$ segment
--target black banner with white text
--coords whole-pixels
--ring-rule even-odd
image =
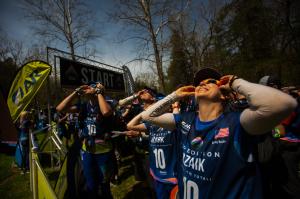
[[[74,61],[60,57],[60,65],[61,87],[76,87],[82,85],[87,84],[92,81],[99,82],[104,85],[107,90],[116,91],[123,91],[125,90],[123,74],[118,72],[86,64]]]

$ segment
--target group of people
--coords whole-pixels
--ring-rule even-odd
[[[116,151],[121,150],[117,142],[112,141],[114,137],[124,135],[131,139],[133,149],[133,161],[136,181],[146,181],[153,191],[153,198],[165,199],[172,198],[192,199],[207,198],[300,198],[299,172],[300,168],[300,116],[298,103],[299,99],[299,92],[292,88],[284,88],[282,93],[279,82],[270,76],[263,77],[259,84],[251,83],[239,77],[232,75],[222,75],[212,68],[203,68],[195,74],[193,85],[179,86],[177,90],[166,96],[158,93],[153,89],[146,87],[133,95],[115,102],[109,99],[102,84],[95,81],[77,88],[57,105],[56,110],[61,116],[57,121],[59,129],[63,126],[67,116],[71,114],[76,115],[77,138],[80,144],[80,152],[81,162],[86,183],[87,198],[112,198],[110,187],[110,181],[118,172],[114,172],[116,156]]]
[[[33,108],[31,111],[21,111],[19,119],[16,124],[16,127],[18,131],[18,140],[15,154],[15,158],[16,166],[17,166],[22,170],[20,174],[29,173],[29,151],[31,150],[36,151],[39,149],[36,136],[33,132],[33,131],[38,132],[47,132],[47,123],[48,125],[47,117],[45,111],[41,110],[40,112],[36,112]],[[30,141],[31,139],[31,144],[32,148],[30,150]]]

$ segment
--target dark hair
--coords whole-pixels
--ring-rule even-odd
[[[218,80],[223,76],[216,70],[212,68],[204,68],[202,69],[201,69],[197,72],[195,73],[194,78],[194,86],[198,86],[198,84],[202,81],[206,79],[211,78]]]
[[[157,93],[157,91],[156,90],[146,86],[145,85],[144,89],[147,90],[148,93],[154,97],[156,97]]]
[[[281,87],[281,80],[276,76],[270,76],[268,80],[268,86],[270,86],[274,87],[275,85],[279,90]]]
[[[265,85],[266,86],[275,87],[279,89],[281,88],[281,85],[282,87],[281,81],[279,77],[274,75],[268,75],[270,76],[266,76],[262,77],[259,81],[259,84]]]

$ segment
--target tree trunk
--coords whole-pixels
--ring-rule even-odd
[[[73,61],[77,61],[75,59],[75,51],[73,41],[71,37],[70,40],[69,45],[71,53],[71,57]]]
[[[152,43],[154,52],[156,65],[160,86],[160,90],[163,92],[165,92],[165,86],[163,70],[162,63],[159,50],[158,49],[157,41],[151,18],[149,3],[148,1],[142,0],[140,2],[144,11],[145,17],[147,21],[148,26],[148,30],[151,36]]]
[[[160,84],[160,88],[164,93],[165,91],[165,87],[164,76],[163,72],[162,63],[160,58],[160,54],[158,48],[156,39],[154,34],[152,30],[151,34],[152,33],[151,35],[153,46],[155,57],[156,64],[159,80]]]

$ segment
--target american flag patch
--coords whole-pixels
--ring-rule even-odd
[[[229,135],[229,128],[221,128],[217,134],[215,135],[214,139],[223,138],[230,136]]]

